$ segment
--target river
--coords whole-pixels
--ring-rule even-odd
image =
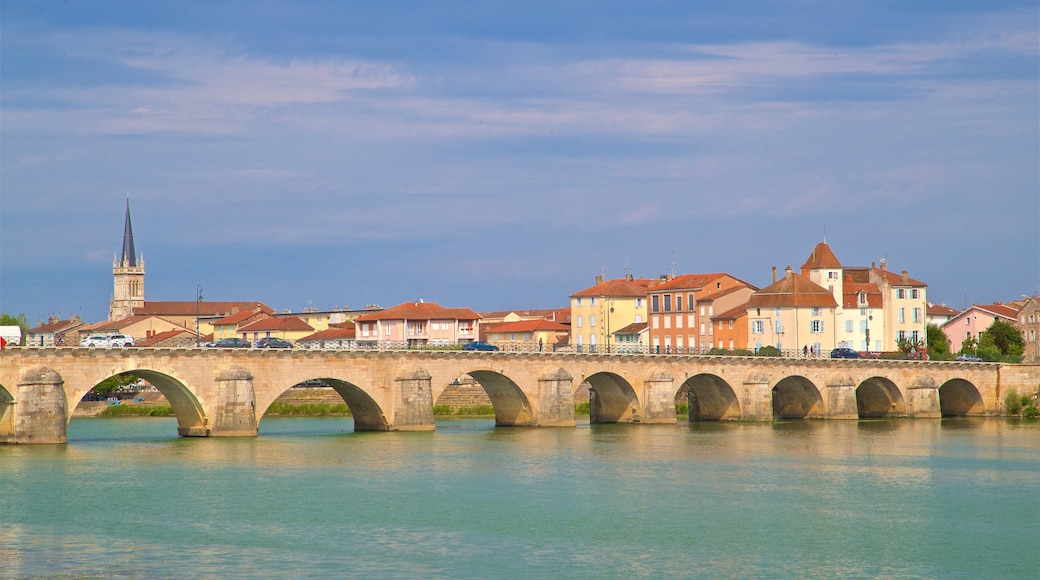
[[[576,428],[495,428],[490,420],[439,421],[435,433],[353,433],[350,418],[265,418],[257,438],[177,439],[174,418],[77,419],[71,421],[67,446],[0,446],[0,578],[45,577],[76,578],[362,577],[369,578],[607,577],[804,578],[869,577],[910,578],[1033,578],[1040,569],[1040,425],[997,419],[701,423],[669,425],[580,425]]]

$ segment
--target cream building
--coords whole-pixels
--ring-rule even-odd
[[[413,347],[458,345],[476,341],[479,335],[480,315],[468,308],[445,308],[436,303],[428,303],[421,301],[405,303],[383,310],[359,316],[354,320],[356,327],[356,339],[359,346]]]
[[[570,295],[571,309],[570,344],[579,352],[596,352],[605,348],[609,351],[611,344],[611,337],[614,332],[631,324],[647,321],[647,290],[659,282],[658,280],[646,279],[636,279],[630,274],[624,278],[604,281],[603,276],[597,276],[595,285]]]
[[[806,351],[816,354],[827,353],[838,344],[835,323],[838,306],[832,291],[819,285],[787,268],[784,277],[767,287],[753,293],[747,302],[748,348],[756,350],[768,345],[773,346],[789,354]]]

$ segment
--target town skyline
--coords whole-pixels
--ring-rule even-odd
[[[665,274],[725,272],[763,288],[773,268],[798,267],[812,245],[825,239],[844,264],[865,266],[882,261],[927,283],[929,301],[959,308],[1035,295],[1040,284],[1040,111],[1037,102],[1040,11],[1034,2],[950,3],[923,8],[869,4],[716,6],[669,2],[637,8],[568,4],[402,6],[368,7],[346,3],[268,3],[261,11],[232,2],[128,6],[121,3],[4,3],[0,28],[0,119],[4,152],[0,180],[0,311],[38,321],[53,315],[103,321],[111,296],[111,260],[120,250],[124,200],[131,199],[138,252],[147,262],[149,299],[193,301],[199,284],[206,300],[261,300],[280,311],[392,305],[418,298],[481,311],[565,306],[570,293],[592,285],[595,276],[656,278]]]

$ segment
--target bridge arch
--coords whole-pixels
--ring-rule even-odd
[[[485,370],[471,370],[466,373],[478,382],[486,392],[494,409],[496,426],[526,426],[535,424],[535,416],[530,401],[521,388],[511,379],[499,371]]]
[[[353,383],[343,379],[332,377],[313,377],[288,386],[283,389],[262,408],[257,409],[257,418],[259,423],[278,397],[287,392],[297,384],[308,381],[316,381],[330,386],[341,397],[348,408],[353,419],[355,431],[389,431],[389,423],[382,408],[365,390]]]
[[[822,397],[817,387],[806,377],[796,375],[782,378],[772,389],[772,407],[774,420],[820,418],[825,417],[825,411]]]
[[[13,411],[8,415],[14,404],[14,396],[6,389],[4,385],[0,384],[0,440],[2,440],[3,435],[11,430],[7,426],[13,416]]]
[[[169,402],[176,417],[178,425],[177,429],[180,436],[208,436],[210,427],[203,405],[193,391],[180,379],[162,371],[148,368],[129,368],[103,377],[87,387],[73,392],[69,407],[74,408],[86,395],[90,391],[103,381],[111,377],[126,374],[132,374],[145,380],[156,388]]]
[[[964,379],[956,378],[948,381],[941,385],[938,390],[941,417],[948,417],[978,415],[984,414],[984,405],[982,397],[975,385]]]
[[[635,390],[627,380],[618,374],[610,372],[599,372],[585,378],[585,382],[589,384],[590,398],[590,423],[606,423],[639,422],[639,402]]]
[[[875,376],[863,380],[856,389],[856,399],[859,418],[903,417],[907,415],[907,406],[901,392],[894,382],[885,377]]]
[[[682,384],[688,387],[689,421],[730,420],[739,420],[741,416],[739,401],[732,387],[723,379],[715,374],[707,373],[702,373],[690,377]]]

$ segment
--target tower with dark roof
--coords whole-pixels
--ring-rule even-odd
[[[114,290],[110,303],[109,321],[113,321],[122,319],[133,314],[133,309],[144,305],[144,277],[145,273],[143,256],[139,258],[136,253],[133,236],[129,200],[127,200],[125,217],[122,252],[114,258],[113,267]]]

